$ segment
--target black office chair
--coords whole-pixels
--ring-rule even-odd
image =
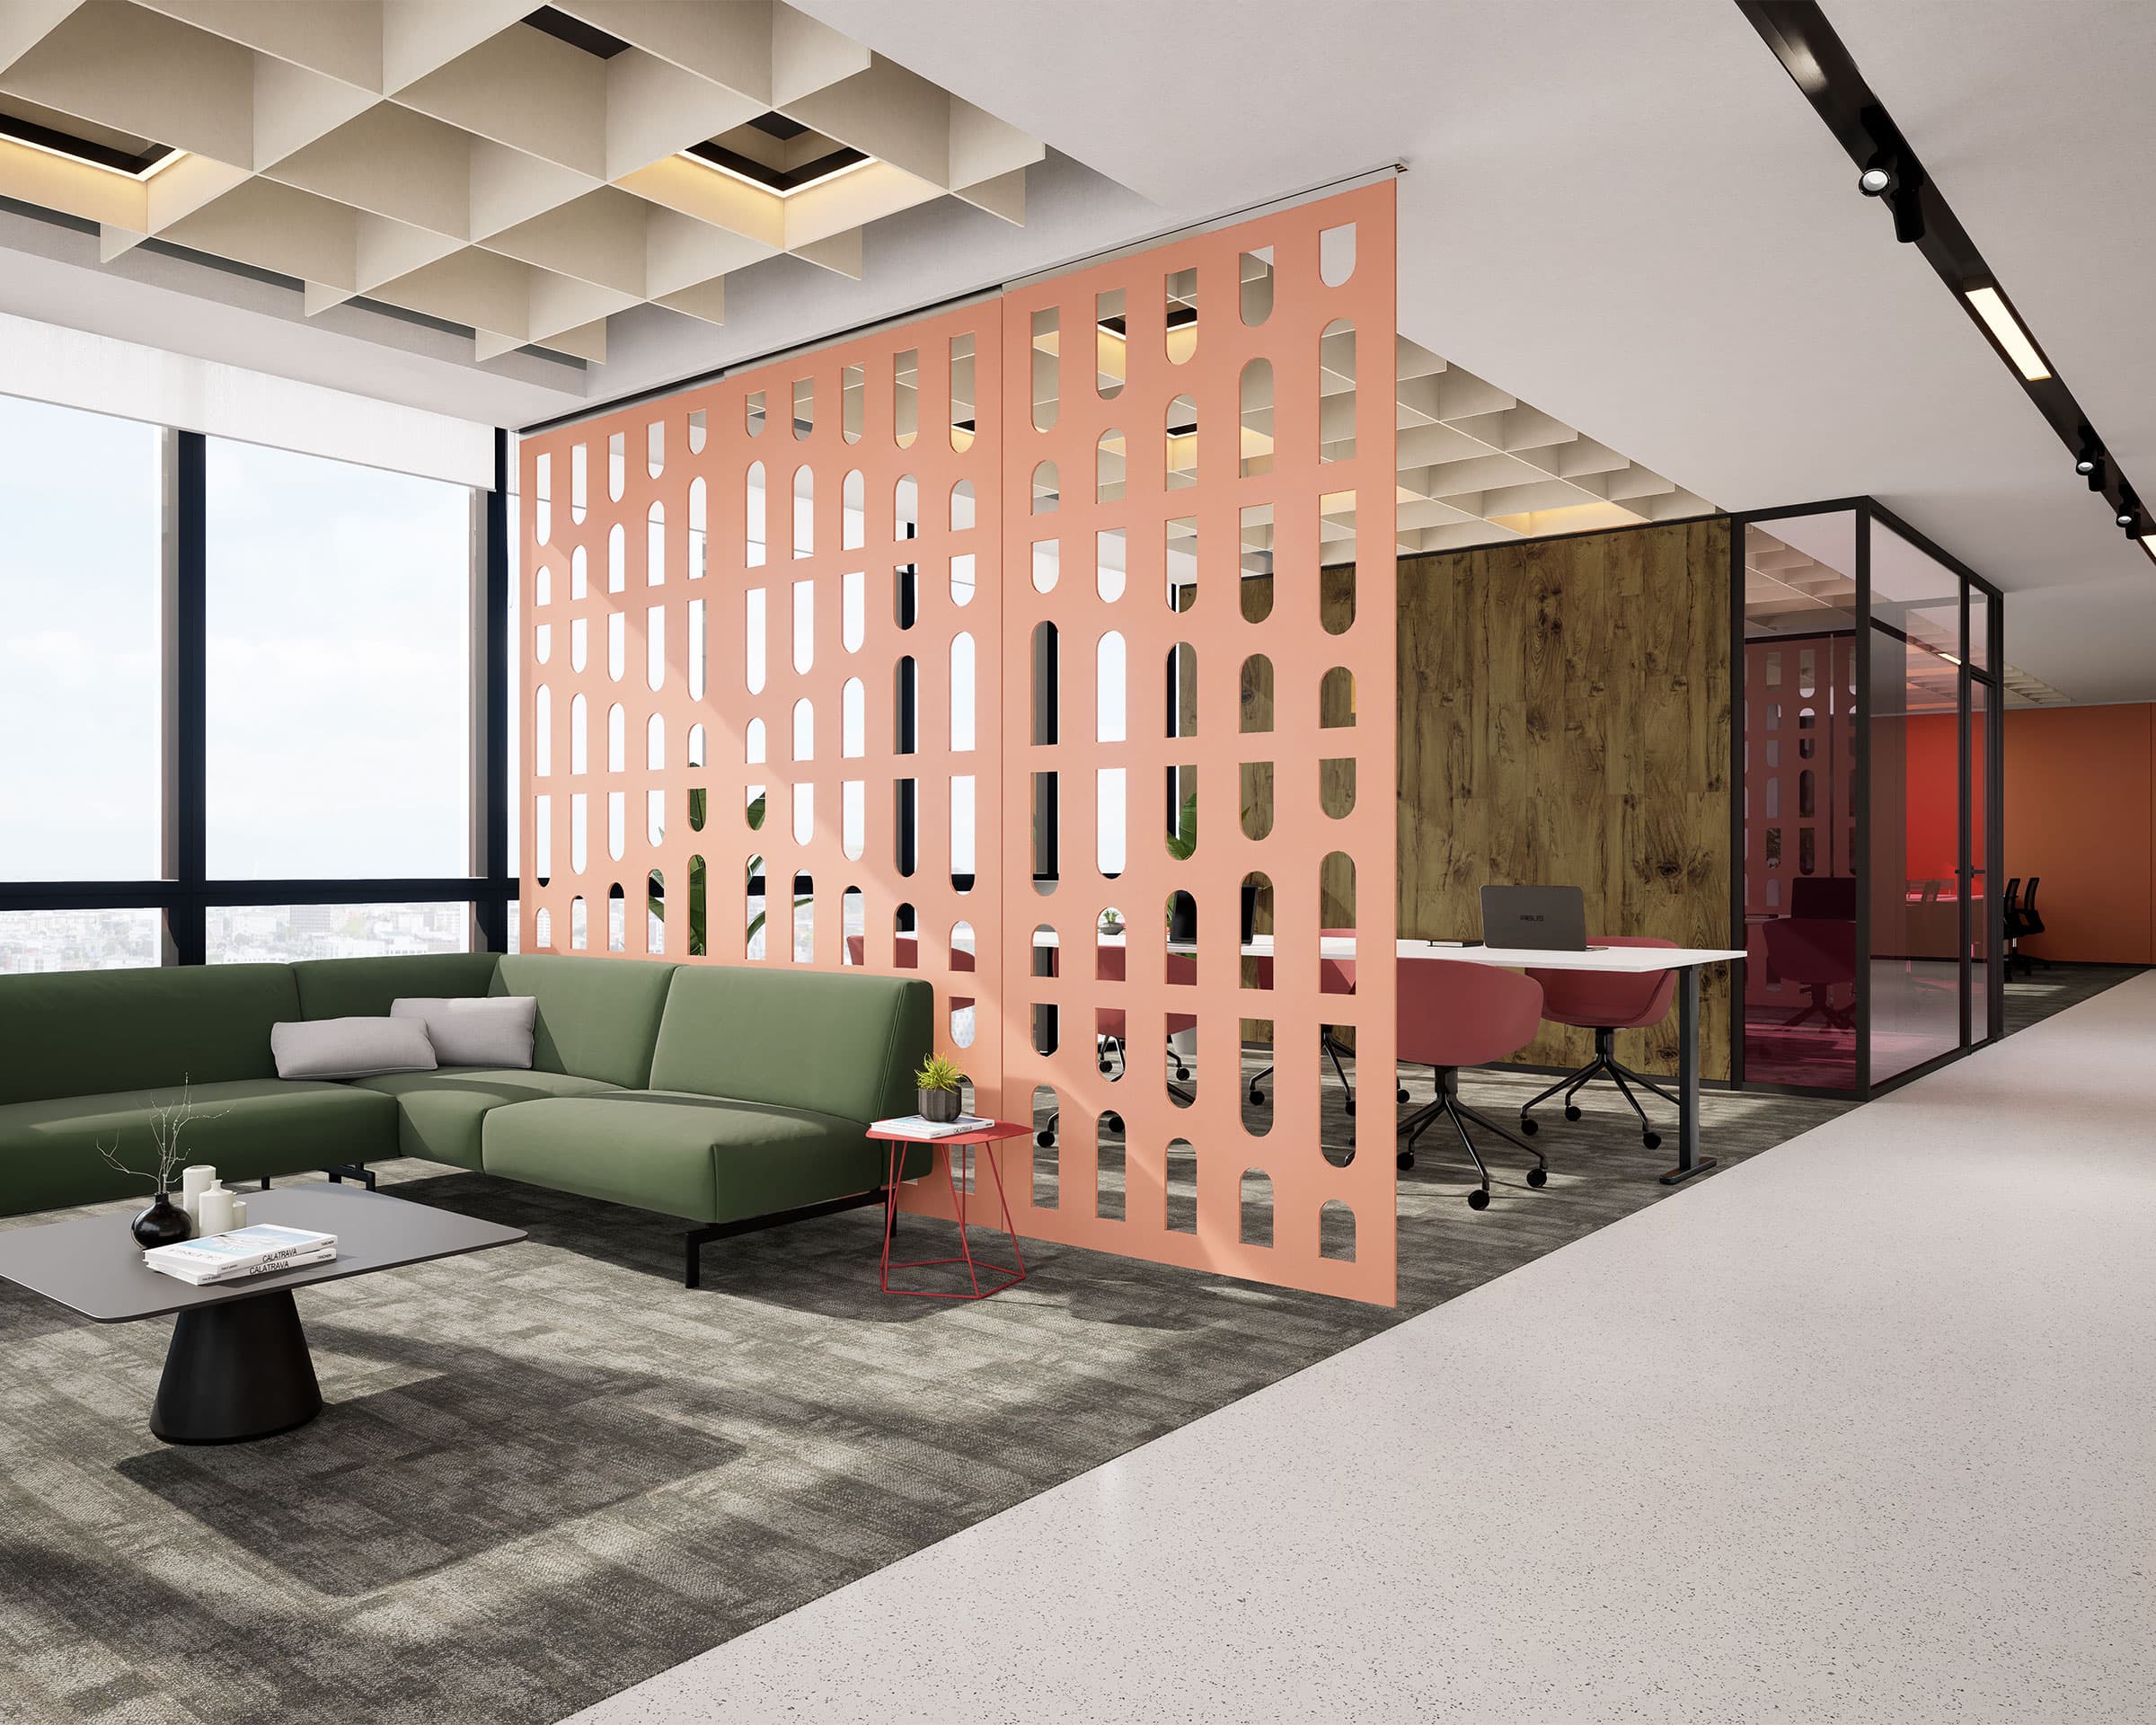
[[[2019,936],[2042,934],[2046,930],[2046,924],[2036,903],[2041,877],[2030,876],[2019,903],[2019,926],[2017,935],[2017,955],[2026,970],[2037,968],[2049,968],[2049,962],[2018,951]]]

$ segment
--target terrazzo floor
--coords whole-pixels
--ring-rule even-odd
[[[2156,976],[2143,975],[1566,1245],[575,1716],[577,1725],[722,1721],[1500,1720],[2144,1721],[2156,1717],[2156,1160],[2143,1091],[2156,1022]]]

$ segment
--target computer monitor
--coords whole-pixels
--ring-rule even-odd
[[[1586,950],[1584,890],[1575,887],[1487,886],[1480,889],[1485,945],[1498,948],[1577,951]]]

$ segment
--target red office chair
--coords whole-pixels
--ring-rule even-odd
[[[1783,1028],[1793,1028],[1816,1016],[1830,1030],[1853,1030],[1853,1008],[1838,1008],[1831,1001],[1833,986],[1852,985],[1856,975],[1854,920],[1840,918],[1787,917],[1763,924],[1767,958],[1775,975],[1808,989],[1810,1004],[1785,1022]]]
[[[1433,1066],[1437,1099],[1400,1124],[1408,1142],[1396,1157],[1400,1170],[1414,1167],[1416,1140],[1441,1115],[1452,1123],[1480,1176],[1480,1186],[1468,1196],[1469,1207],[1480,1211],[1489,1204],[1489,1172],[1466,1128],[1470,1120],[1536,1158],[1525,1177],[1530,1187],[1546,1184],[1546,1163],[1541,1152],[1458,1101],[1457,1070],[1508,1057],[1534,1039],[1543,1014],[1543,988],[1532,976],[1474,963],[1417,959],[1397,960],[1398,1058]]]
[[[1582,1087],[1598,1075],[1608,1075],[1639,1117],[1644,1144],[1651,1150],[1661,1143],[1627,1081],[1630,1080],[1674,1107],[1677,1100],[1651,1079],[1617,1062],[1613,1043],[1616,1031],[1656,1025],[1667,1014],[1674,992],[1676,975],[1671,970],[1638,974],[1531,969],[1525,973],[1541,983],[1544,995],[1543,1019],[1594,1031],[1595,1058],[1532,1099],[1521,1108],[1521,1129],[1532,1137],[1539,1128],[1529,1111],[1560,1090],[1565,1092],[1564,1116],[1577,1121],[1582,1115],[1573,1098]],[[1595,936],[1590,946],[1674,948],[1674,942],[1648,937]]]

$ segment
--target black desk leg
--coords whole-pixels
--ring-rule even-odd
[[[1674,1184],[1717,1165],[1715,1159],[1698,1156],[1699,1120],[1699,967],[1687,965],[1679,971],[1679,1084],[1678,1165],[1659,1177],[1662,1184]]]

